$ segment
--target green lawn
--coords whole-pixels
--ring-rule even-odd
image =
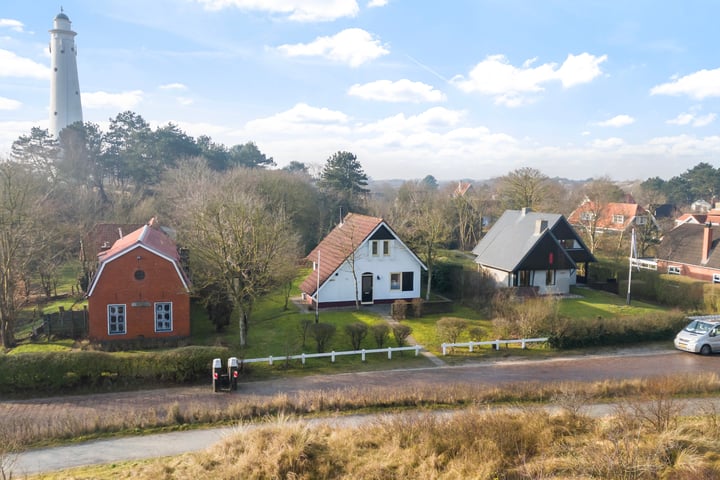
[[[648,313],[655,312],[667,311],[669,308],[634,300],[632,300],[630,305],[626,305],[626,297],[607,292],[585,288],[577,287],[572,290],[573,294],[581,295],[581,298],[571,298],[563,299],[560,303],[560,315],[565,317],[576,318],[619,317],[643,315]]]

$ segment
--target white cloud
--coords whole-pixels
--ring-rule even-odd
[[[694,127],[701,127],[706,126],[713,122],[716,118],[716,114],[712,113],[707,114],[699,116],[694,113],[682,113],[673,119],[671,119],[666,121],[667,124],[676,125],[690,125]]]
[[[0,110],[15,110],[19,109],[22,105],[22,103],[16,100],[11,99],[4,97],[0,97]]]
[[[23,32],[24,27],[23,23],[17,20],[11,19],[0,18],[0,28],[8,28],[11,30],[18,32]]]
[[[357,67],[367,62],[389,53],[388,49],[384,46],[367,31],[357,28],[351,28],[342,31],[333,36],[318,37],[312,42],[305,44],[288,44],[279,46],[278,50],[284,54],[291,57],[303,56],[316,57],[323,57],[336,62],[345,63],[353,67]]]
[[[673,81],[655,86],[650,91],[650,95],[686,95],[696,99],[703,99],[709,97],[716,97],[720,96],[720,68],[709,70],[704,69],[688,75],[674,79]]]
[[[590,82],[603,73],[599,65],[607,60],[607,54],[597,57],[588,53],[583,53],[578,56],[570,54],[568,56],[556,73],[558,78],[562,83],[563,87],[568,88],[573,86]]]
[[[112,108],[122,110],[128,110],[137,106],[143,100],[143,92],[140,90],[115,93],[110,93],[102,91],[87,93],[82,93],[81,98],[82,104],[84,108],[92,109],[99,108]]]
[[[246,124],[246,129],[251,132],[262,133],[274,132],[284,134],[303,134],[315,131],[347,132],[349,117],[344,113],[326,108],[319,108],[310,106],[304,103],[298,103],[292,108],[269,117],[253,120]]]
[[[168,84],[161,85],[158,87],[162,90],[187,90],[187,86],[181,83],[172,83]]]
[[[4,49],[0,49],[0,77],[32,78],[46,80],[50,78],[50,68],[27,58],[19,57],[13,52]]]
[[[629,115],[621,114],[623,115],[618,115],[610,119],[603,121],[595,123],[595,125],[605,127],[621,127],[629,125],[634,123],[635,119]]]
[[[606,149],[614,149],[625,145],[625,141],[623,139],[616,137],[611,137],[606,139],[599,139],[592,142],[591,144],[593,148],[601,149],[605,150]]]
[[[394,82],[389,80],[380,80],[364,84],[353,84],[348,91],[349,95],[357,96],[364,99],[391,102],[412,102],[416,103],[425,102],[435,102],[444,101],[446,98],[444,93],[422,82],[413,82],[407,79],[402,79]]]
[[[564,63],[558,68],[555,63],[548,63],[533,67],[536,58],[526,60],[520,68],[511,65],[505,55],[492,55],[476,65],[470,72],[468,78],[458,74],[450,81],[465,92],[476,92],[495,97],[495,103],[512,107],[522,105],[530,102],[534,99],[528,95],[544,91],[543,84],[553,81],[560,81],[564,88],[590,82],[602,73],[600,66],[607,58],[606,54],[599,57],[586,53],[578,55],[569,54]]]
[[[369,0],[367,4],[368,9],[369,8],[380,7],[386,6],[388,2],[388,0]]]
[[[177,101],[180,105],[184,106],[188,106],[194,103],[194,99],[187,97],[177,97]]]
[[[357,15],[359,8],[356,0],[195,0],[203,5],[206,9],[215,11],[233,7],[243,10],[253,10],[286,16],[289,20],[302,22],[325,21],[332,21],[344,17],[353,17]]]
[[[439,107],[433,107],[417,115],[411,116],[407,116],[402,113],[373,122],[358,127],[358,131],[363,133],[372,132],[412,132],[417,133],[426,132],[433,129],[438,129],[451,127],[458,124],[465,115],[465,112]]]

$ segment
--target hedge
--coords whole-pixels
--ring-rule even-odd
[[[24,353],[13,355],[0,355],[0,393],[12,394],[67,393],[75,391],[122,388],[152,384],[171,384],[195,382],[205,378],[210,379],[213,358],[225,358],[229,355],[225,347],[207,347],[191,346],[161,352],[141,353],[113,353],[93,351],[53,352]]]

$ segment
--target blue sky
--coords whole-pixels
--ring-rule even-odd
[[[127,0],[66,0],[61,3],[77,34],[78,64],[84,118],[106,129],[108,119],[127,109],[140,114],[154,127],[172,122],[194,137],[203,133],[228,146],[253,141],[281,167],[294,160],[318,167],[336,150],[352,151],[373,179],[413,179],[430,174],[441,180],[492,178],[521,167],[534,167],[547,175],[578,179],[605,176],[618,180],[674,177],[702,161],[717,165],[720,158],[720,57],[717,53],[720,2],[691,0],[685,2],[548,0]],[[48,31],[61,5],[44,0],[13,1],[0,5],[0,156],[6,156],[13,140],[34,126],[48,127],[49,77]]]

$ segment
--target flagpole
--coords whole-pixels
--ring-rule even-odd
[[[633,256],[636,250],[635,245],[635,229],[633,228],[631,232],[630,252],[629,259],[628,285],[627,289],[626,304],[629,305],[631,304],[631,288],[632,278]]]

